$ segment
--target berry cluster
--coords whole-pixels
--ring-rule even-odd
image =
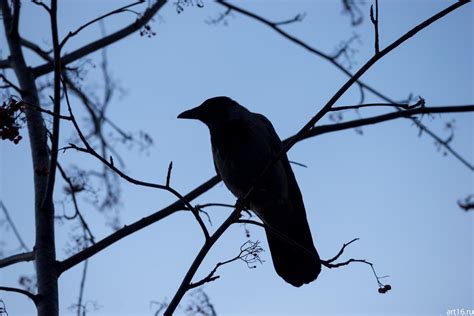
[[[379,287],[378,291],[380,294],[384,294],[390,290],[391,290],[391,285],[387,284],[385,285],[384,285],[380,287]]]
[[[9,103],[3,102],[0,108],[0,136],[2,140],[9,140],[17,144],[22,138],[19,133],[20,127],[21,117],[25,108],[25,104],[22,100],[18,101],[12,98],[7,102]]]
[[[156,35],[157,34],[153,31],[152,30],[149,24],[147,24],[139,31],[140,36],[145,36],[149,38],[150,38]]]

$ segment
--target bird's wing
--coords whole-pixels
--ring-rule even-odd
[[[295,209],[298,210],[305,210],[304,206],[302,196],[294,174],[293,172],[286,153],[282,153],[280,160],[284,168],[286,175],[288,183],[289,196]],[[262,122],[265,127],[267,132],[269,135],[268,140],[269,138],[270,145],[273,151],[273,155],[278,155],[283,148],[283,145],[279,137],[270,121],[264,116],[260,114],[256,114],[260,122]]]

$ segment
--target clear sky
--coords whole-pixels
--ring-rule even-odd
[[[219,315],[446,315],[447,310],[455,308],[474,309],[473,276],[473,213],[464,213],[455,202],[474,192],[473,174],[451,155],[443,156],[428,135],[418,136],[418,131],[409,120],[402,119],[364,128],[362,136],[351,130],[324,135],[298,144],[289,152],[289,159],[305,164],[308,168],[293,166],[304,200],[315,244],[322,258],[330,258],[338,252],[342,244],[356,237],[361,239],[346,250],[344,258],[361,258],[373,262],[379,275],[391,275],[385,281],[394,288],[388,294],[380,295],[368,265],[356,264],[333,270],[324,269],[316,281],[300,288],[291,287],[275,274],[268,251],[262,254],[265,263],[250,271],[243,262],[236,262],[219,269],[220,279],[204,286]],[[228,25],[209,25],[204,22],[226,10],[210,1],[204,1],[204,8],[188,7],[179,15],[171,2],[165,6],[151,24],[156,36],[148,38],[135,34],[108,48],[110,70],[125,92],[114,100],[108,115],[127,131],[147,131],[156,143],[147,153],[117,145],[126,161],[126,173],[140,180],[163,183],[169,162],[173,161],[172,186],[184,194],[214,175],[208,130],[198,122],[176,120],[177,114],[215,95],[228,95],[252,111],[264,114],[271,120],[281,138],[286,138],[299,130],[348,79],[333,66],[283,38],[264,25],[235,13],[227,19]],[[90,259],[84,300],[96,302],[101,307],[90,315],[153,315],[152,301],[170,300],[203,241],[199,227],[190,213],[179,212],[113,245]],[[406,99],[410,93],[425,98],[428,106],[470,104],[474,102],[473,58],[474,16],[472,4],[468,4],[417,35],[380,61],[362,77],[364,81],[396,101]],[[305,21],[283,27],[287,31],[326,53],[334,53],[342,42],[357,33],[361,38],[354,43],[353,70],[358,69],[373,53],[373,31],[368,16],[370,1],[363,7],[364,23],[354,29],[348,17],[343,15],[340,1],[261,1],[233,1],[271,20],[283,20],[305,11]],[[34,233],[32,170],[28,141],[27,137],[18,145],[0,142],[0,195],[28,245],[33,247]],[[447,6],[454,1],[384,1],[380,0],[380,43],[383,48],[418,23]],[[122,204],[118,209],[122,225],[131,223],[160,209],[175,199],[168,193],[123,183]],[[90,1],[68,0],[59,2],[59,19],[61,36],[80,25],[125,3],[121,1]],[[473,114],[423,117],[423,122],[444,138],[450,134],[444,127],[446,122],[455,120],[455,136],[452,144],[470,163],[474,162]],[[244,228],[235,224],[215,246],[197,273],[196,280],[208,274],[216,263],[235,256],[246,239]],[[51,43],[47,17],[41,9],[25,1],[22,8],[21,34],[45,48]],[[77,266],[60,278],[60,306],[62,316],[71,313],[67,307],[76,302],[82,266]],[[83,196],[80,202],[98,240],[112,232],[103,219],[86,201],[92,196]],[[32,303],[18,295],[0,292],[10,315],[32,315],[34,310]],[[15,287],[20,274],[33,274],[33,264],[21,264],[0,270],[0,284]],[[101,79],[97,70],[100,53],[94,53],[85,64],[83,86],[91,88],[99,86]],[[57,224],[58,260],[68,257],[68,238],[77,231],[77,225]],[[59,156],[64,165],[98,169],[98,162],[79,153],[70,151]],[[194,202],[236,202],[222,183]],[[68,52],[101,36],[96,24],[71,40],[64,50]],[[134,20],[135,15],[126,13],[106,20],[106,31],[111,32]],[[0,240],[6,256],[18,246],[12,232],[2,225]],[[58,184],[55,197],[59,213],[73,208]],[[229,214],[227,208],[209,209],[214,229]],[[356,104],[359,99],[358,88],[353,88],[339,101],[339,105]],[[266,250],[266,239],[260,228],[248,227],[252,240],[261,240]],[[71,141],[71,127],[63,123],[61,146]],[[0,36],[1,58],[8,54],[3,31]],[[72,102],[77,115],[85,113],[76,99]],[[365,117],[388,110],[359,111]],[[357,119],[357,113],[346,112],[343,119]],[[36,65],[40,61],[28,53],[29,64]],[[367,93],[367,102],[380,101]],[[319,124],[331,123],[326,117]]]

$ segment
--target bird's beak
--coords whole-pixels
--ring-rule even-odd
[[[191,109],[183,112],[178,115],[177,118],[184,119],[199,119],[199,111],[198,107]]]

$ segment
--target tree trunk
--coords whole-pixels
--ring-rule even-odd
[[[47,175],[35,171],[49,168],[49,158],[46,131],[41,113],[30,107],[26,107],[26,116],[32,156],[34,175],[35,199],[35,217],[36,237],[34,250],[38,290],[38,316],[58,316],[58,276],[56,266],[56,260],[54,230],[54,205],[52,199],[47,200],[42,204],[47,184]],[[23,100],[34,105],[40,105],[37,88],[33,74],[25,61],[21,46],[17,27],[14,22],[14,14],[10,10],[7,0],[0,0],[4,23],[5,32],[10,52],[9,62],[17,77]],[[18,5],[14,10],[20,10]]]

